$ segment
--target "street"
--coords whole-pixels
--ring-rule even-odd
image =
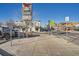
[[[70,42],[71,42],[75,44],[79,45],[79,33],[73,32],[69,32],[57,33],[58,32],[52,34],[55,35],[59,38],[60,37],[61,39],[61,37],[69,41]]]

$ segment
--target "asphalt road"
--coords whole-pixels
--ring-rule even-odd
[[[53,32],[55,33],[51,33],[59,38],[61,38],[61,37],[69,41],[70,42],[74,43],[75,44],[79,45],[79,33],[67,32]]]

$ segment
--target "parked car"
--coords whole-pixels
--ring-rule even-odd
[[[18,37],[21,38],[26,37],[26,33],[22,32],[19,31],[14,29],[10,29],[9,27],[0,27],[0,37],[1,39],[5,38],[6,40],[10,40],[10,37],[14,38]]]
[[[11,29],[8,27],[0,27],[0,37],[1,39],[5,38],[7,40],[11,39],[10,38],[10,37],[14,38],[18,36],[18,32],[16,30],[12,29]]]
[[[7,40],[10,39],[10,32],[9,34],[10,29],[7,27],[0,27],[0,37],[1,39],[4,38]]]

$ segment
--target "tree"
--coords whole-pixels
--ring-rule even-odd
[[[10,27],[14,28],[16,26],[14,20],[11,20],[11,19],[7,21],[6,24],[9,28]]]
[[[2,21],[1,23],[0,21],[0,28],[3,24]]]

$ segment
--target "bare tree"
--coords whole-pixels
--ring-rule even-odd
[[[0,28],[3,24],[2,21],[1,23],[0,21]]]
[[[11,19],[7,21],[6,24],[9,28],[10,27],[14,28],[16,26],[14,20],[11,20]]]

